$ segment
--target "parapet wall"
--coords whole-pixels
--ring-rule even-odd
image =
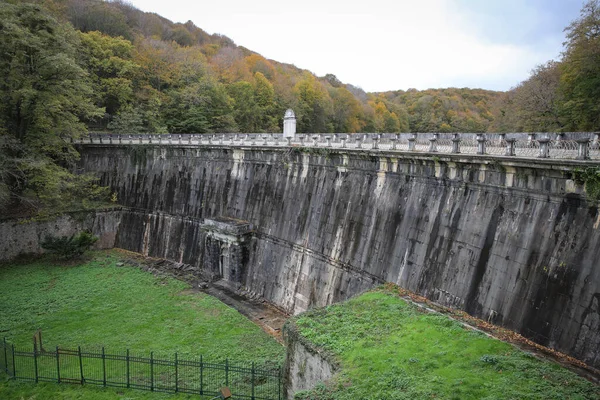
[[[534,340],[574,356],[600,368],[600,217],[597,204],[587,203],[582,186],[572,180],[572,170],[590,165],[576,160],[524,159],[472,155],[412,153],[339,149],[314,150],[303,148],[232,148],[217,146],[84,145],[80,165],[86,171],[99,173],[103,183],[116,191],[119,202],[126,206],[116,239],[116,246],[201,267],[207,233],[201,229],[203,219],[228,218],[246,221],[254,228],[242,287],[294,313],[346,299],[382,282],[392,282],[442,304],[465,310],[473,315],[510,328]]]

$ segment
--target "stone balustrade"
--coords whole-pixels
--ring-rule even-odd
[[[592,160],[600,160],[600,133],[500,133],[496,134],[458,133],[442,133],[362,134],[300,134],[286,138],[281,134],[242,134],[236,133],[214,134],[110,134],[90,133],[87,137],[74,141],[78,145],[150,145],[173,146],[218,146],[241,147],[294,147],[361,150],[365,151],[463,154],[472,155],[488,155],[508,157]]]

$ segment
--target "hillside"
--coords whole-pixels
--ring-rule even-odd
[[[501,92],[480,89],[456,88],[430,89],[422,91],[415,90],[386,92],[382,95],[390,102],[407,110],[410,128],[411,132],[486,132],[494,118],[492,111],[495,104],[501,96]]]
[[[366,93],[353,85],[341,83],[333,74],[318,78],[309,71],[268,59],[235,43],[227,37],[219,34],[209,34],[191,22],[175,23],[156,14],[142,11],[123,1],[77,0],[34,0],[62,22],[69,22],[80,32],[85,65],[95,81],[96,105],[105,109],[103,118],[87,121],[90,129],[138,132],[272,132],[281,130],[281,117],[286,108],[293,108],[297,114],[299,132],[364,132],[485,131],[491,118],[490,99],[495,93],[477,90],[457,89],[378,93]]]

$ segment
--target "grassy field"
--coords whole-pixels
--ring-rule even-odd
[[[301,335],[332,354],[341,363],[341,374],[327,386],[319,385],[315,390],[297,395],[297,399],[396,399],[488,399],[558,399],[600,399],[600,388],[556,364],[540,360],[503,342],[488,337],[481,333],[465,329],[458,323],[442,315],[426,313],[387,290],[380,289],[338,305],[312,311],[295,318],[295,323]]]
[[[120,266],[121,256],[116,252],[96,252],[90,261],[70,266],[60,265],[47,259],[26,264],[0,266],[0,335],[20,348],[32,349],[32,336],[37,329],[42,329],[45,349],[56,347],[75,348],[79,345],[85,348],[97,350],[104,346],[107,352],[121,352],[128,348],[133,353],[148,354],[153,351],[156,357],[172,358],[175,351],[181,359],[202,355],[206,361],[223,362],[226,358],[238,362],[254,362],[261,366],[279,365],[283,362],[284,350],[282,346],[235,310],[205,294],[191,291],[187,284],[170,278],[158,277],[134,267]],[[60,399],[174,398],[171,396],[144,392],[59,385],[51,383],[36,385],[7,381],[2,377],[0,399]],[[187,398],[180,395],[175,398]]]

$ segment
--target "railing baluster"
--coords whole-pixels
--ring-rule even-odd
[[[456,133],[458,134],[454,134],[452,140],[452,153],[457,154],[461,153],[460,152],[460,143],[462,140],[460,136],[460,134]]]
[[[476,139],[478,143],[478,147],[477,154],[482,155],[486,154],[486,140],[485,135],[481,134],[477,134],[477,138]]]
[[[541,158],[548,158],[549,156],[549,147],[550,139],[548,138],[542,138],[538,140],[538,141],[540,145],[540,152],[538,157]]]
[[[505,156],[514,156],[516,155],[515,150],[515,145],[516,139],[506,139],[506,147]]]
[[[580,140],[576,140],[576,141],[578,145],[578,154],[577,159],[582,160],[588,160],[589,158],[589,146],[590,140],[588,139],[578,139]]]
[[[415,151],[416,146],[416,142],[417,134],[415,133],[410,137],[408,139],[409,144],[408,146],[408,150],[412,152],[413,151]]]

